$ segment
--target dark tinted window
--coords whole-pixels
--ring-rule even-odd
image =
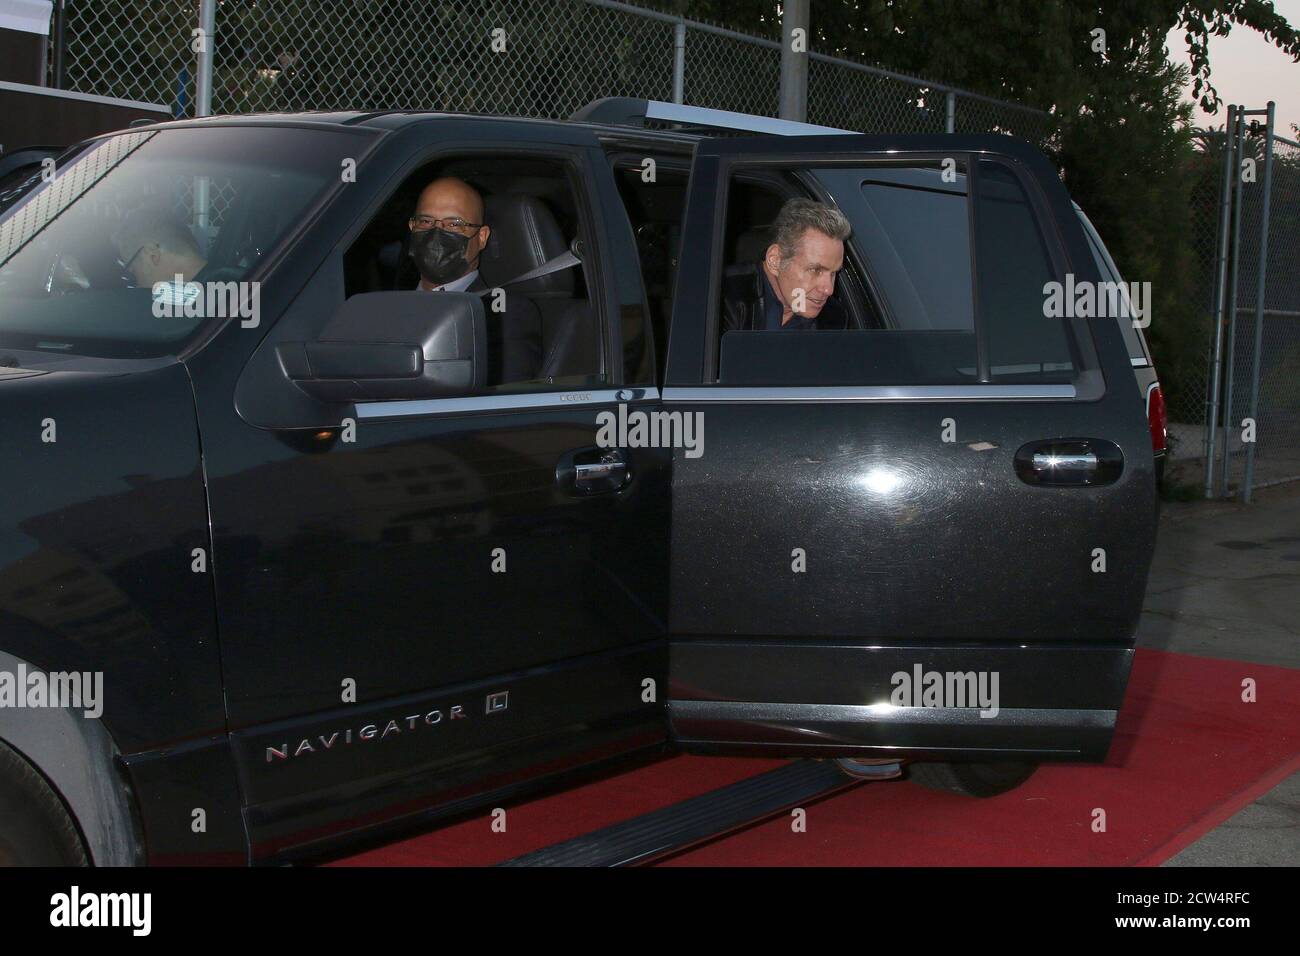
[[[974,323],[969,244],[969,220],[965,172],[954,168],[948,184],[939,169],[884,169],[873,171],[861,182],[860,189],[866,204],[867,222],[860,215],[854,223],[855,243],[865,253],[890,302],[893,322],[896,328],[914,330],[937,329],[973,331]]]
[[[1014,173],[1003,164],[983,161],[979,165],[980,185],[976,221],[979,307],[987,330],[991,374],[994,378],[1042,382],[1070,382],[1073,378],[1073,362],[1063,318],[1045,317],[1045,284],[1061,280],[1054,268],[1030,202]]]
[[[1103,280],[1123,284],[1122,277],[1091,222],[1081,210],[1076,210],[1088,240],[1090,250],[1102,276]],[[1141,333],[1130,317],[1121,315],[1119,321],[1120,328],[1131,360],[1136,364],[1149,364],[1144,347]]]

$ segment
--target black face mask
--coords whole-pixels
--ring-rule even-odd
[[[461,277],[471,270],[465,254],[470,237],[438,228],[430,229],[411,233],[409,253],[413,259],[422,278],[432,285],[440,286]]]

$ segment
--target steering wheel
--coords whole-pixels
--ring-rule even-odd
[[[74,291],[85,291],[92,287],[92,281],[82,268],[77,257],[64,252],[56,252],[47,272],[44,291],[51,295],[64,295]]]

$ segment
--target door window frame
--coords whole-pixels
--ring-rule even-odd
[[[616,291],[608,276],[609,267],[601,250],[603,231],[586,163],[590,160],[589,146],[573,144],[521,144],[516,140],[495,141],[476,139],[442,143],[414,152],[390,178],[335,245],[329,256],[341,265],[343,257],[395,193],[418,169],[431,163],[480,158],[516,157],[552,161],[564,169],[580,224],[583,253],[581,266],[584,270],[589,303],[599,330],[599,372],[603,381],[589,386],[547,386],[479,395],[430,398],[375,400],[355,403],[357,418],[366,420],[537,409],[607,401],[623,386],[622,362],[611,363],[610,355],[621,355],[622,346],[619,325],[611,317],[618,314]]]
[[[851,399],[859,392],[863,400],[932,399],[938,400],[1025,399],[1069,399],[1095,401],[1106,393],[1101,363],[1087,320],[1063,319],[1062,324],[1075,366],[1074,384],[1001,383],[991,380],[986,327],[979,301],[977,248],[980,161],[996,162],[1008,170],[1023,190],[1056,280],[1062,282],[1073,265],[1057,220],[1038,181],[1019,158],[1006,153],[966,146],[957,149],[925,148],[853,151],[781,150],[781,143],[772,143],[772,151],[749,153],[711,152],[696,156],[692,169],[693,187],[698,163],[706,158],[717,164],[710,207],[713,229],[705,304],[701,388],[691,387],[691,400],[706,400],[702,393],[715,390],[760,400],[782,400],[782,396],[804,400]],[[863,386],[800,386],[788,387],[728,386],[719,384],[720,325],[725,223],[731,183],[735,174],[752,169],[778,169],[797,174],[818,168],[865,168],[884,165],[935,164],[950,157],[965,163],[966,168],[978,382],[969,385]],[[687,187],[687,220],[695,190]],[[1097,271],[1090,260],[1082,265],[1085,274]],[[874,288],[882,311],[891,307]],[[817,198],[826,201],[829,197],[819,188]]]

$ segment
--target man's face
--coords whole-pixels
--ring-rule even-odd
[[[440,228],[468,237],[465,258],[472,268],[477,267],[478,258],[490,235],[491,229],[483,223],[483,207],[481,198],[470,186],[457,180],[438,180],[426,187],[420,195],[409,225],[412,232],[418,232],[430,228]]]
[[[796,255],[782,266],[779,246],[772,244],[765,253],[764,268],[771,283],[785,307],[795,313],[810,318],[816,318],[834,291],[835,279],[843,264],[844,254],[843,242],[811,228],[805,231],[798,244]]]
[[[119,245],[118,250],[119,261],[124,264],[125,270],[131,274],[137,288],[151,288],[156,282],[173,282],[176,273],[186,271],[179,268],[175,258],[162,249],[158,242],[147,241],[132,248]]]

